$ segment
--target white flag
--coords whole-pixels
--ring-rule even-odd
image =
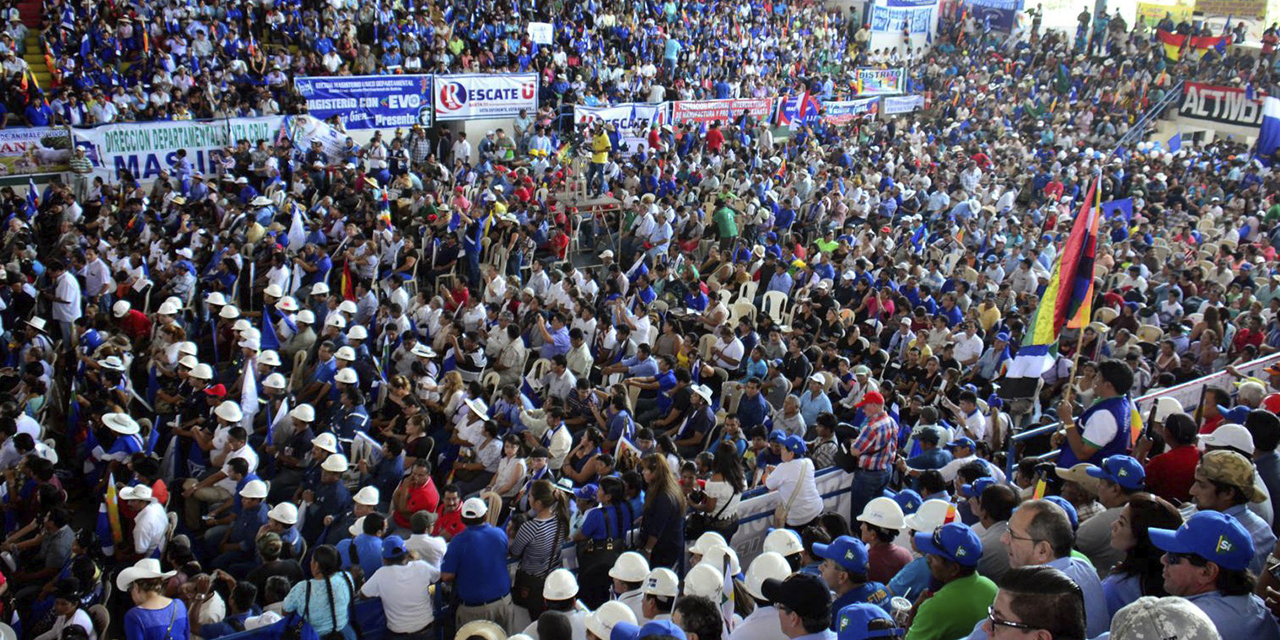
[[[258,411],[258,395],[256,381],[256,358],[251,358],[245,361],[244,378],[240,404],[243,415],[241,426],[251,431],[254,417]]]

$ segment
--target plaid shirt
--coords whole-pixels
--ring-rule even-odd
[[[852,448],[862,452],[858,460],[858,468],[863,470],[878,471],[888,470],[896,457],[897,443],[896,436],[898,428],[891,416],[883,411],[880,415],[869,421],[852,444]]]

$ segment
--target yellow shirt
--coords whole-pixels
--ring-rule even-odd
[[[608,153],[611,148],[611,143],[607,133],[602,132],[593,139],[592,144],[593,155],[592,156],[592,163],[603,164],[608,161]]]
[[[998,306],[994,305],[989,309],[979,309],[979,321],[984,332],[988,332],[1001,320],[1001,314]]]

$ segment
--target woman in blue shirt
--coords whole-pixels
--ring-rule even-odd
[[[1136,495],[1125,507],[1111,529],[1111,547],[1125,552],[1124,559],[1113,568],[1102,584],[1109,614],[1114,615],[1119,609],[1143,596],[1162,597],[1168,595],[1164,588],[1162,560],[1164,553],[1153,544],[1148,535],[1148,528],[1177,529],[1184,521],[1178,510],[1164,499]]]
[[[134,605],[125,615],[124,624],[127,640],[188,640],[190,632],[186,606],[182,601],[169,598],[162,594],[164,582],[177,572],[161,572],[159,560],[148,558],[140,560],[131,567],[125,569],[116,577],[116,586],[123,592],[128,593]]]
[[[615,476],[602,477],[595,497],[601,505],[587,512],[580,531],[573,535],[574,542],[579,544],[580,572],[580,599],[589,607],[597,607],[609,599],[609,589],[613,582],[608,574],[614,561],[624,548],[626,534],[631,530],[636,516],[626,498],[625,481]],[[615,541],[611,546],[605,542],[611,540]]]

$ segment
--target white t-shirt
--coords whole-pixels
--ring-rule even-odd
[[[436,566],[421,560],[415,560],[402,565],[390,565],[379,568],[362,587],[361,593],[370,598],[381,597],[389,631],[396,633],[409,633],[421,630],[433,621],[433,608],[428,586],[440,579],[440,571]]]
[[[237,482],[229,477],[231,470],[229,464],[232,459],[237,458],[241,458],[245,459],[249,466],[249,473],[255,472],[259,462],[259,456],[250,445],[246,444],[239,449],[228,453],[225,457],[221,471],[229,476],[218,482],[215,486],[223,488],[233,495],[235,494]]]
[[[962,333],[956,339],[956,345],[954,351],[954,356],[957,361],[963,363],[973,358],[980,357],[983,349],[983,341],[976,334],[972,336]]]
[[[807,458],[797,458],[779,465],[769,474],[765,484],[767,488],[776,493],[780,505],[785,505],[790,501],[790,507],[787,514],[787,522],[789,526],[804,525],[818,517],[823,509],[823,501],[814,481],[815,470],[812,461]],[[793,501],[792,496],[798,484],[799,488]]]
[[[411,535],[406,541],[406,548],[411,552],[415,553],[419,559],[438,567],[446,551],[446,541],[442,538],[425,533]]]
[[[716,359],[716,366],[723,368],[731,372],[736,371],[740,364],[745,351],[744,346],[740,339],[735,336],[730,342],[726,343],[721,341],[717,344],[717,348],[720,349],[720,357]],[[737,360],[738,364],[734,365],[728,364],[727,359]]]
[[[74,275],[67,271],[58,279],[55,291],[55,297],[62,302],[54,302],[52,306],[52,316],[55,321],[64,322],[73,322],[81,316],[81,290],[79,284]]]
[[[716,506],[708,515],[714,517],[718,515],[720,519],[736,517],[739,503],[741,499],[741,493],[737,493],[729,482],[709,480],[706,484],[704,490],[707,496],[716,500]]]
[[[135,552],[148,557],[153,550],[163,550],[168,521],[164,506],[156,502],[151,502],[134,519],[133,539]]]

